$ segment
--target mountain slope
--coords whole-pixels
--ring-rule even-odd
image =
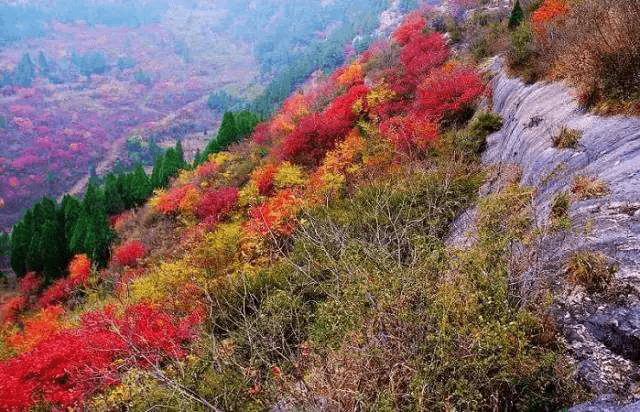
[[[66,277],[46,286],[35,272],[21,278],[19,292],[3,306],[3,361],[0,365],[0,400],[7,409],[83,407],[90,410],[145,410],[164,404],[180,410],[250,410],[303,408],[326,410],[434,409],[519,410],[563,407],[581,399],[546,315],[543,299],[524,307],[509,294],[510,246],[523,239],[530,243],[539,238],[532,224],[532,189],[509,182],[499,193],[479,199],[478,243],[462,251],[442,242],[454,218],[474,201],[485,174],[479,162],[485,136],[501,127],[499,116],[476,109],[488,94],[479,72],[454,57],[443,36],[430,30],[422,14],[412,14],[386,44],[377,44],[354,62],[337,70],[324,82],[290,98],[246,140],[212,156],[196,168],[181,171],[167,190],[160,190],[141,208],[112,219],[117,236],[107,269],[91,269],[87,256],[76,256]]]

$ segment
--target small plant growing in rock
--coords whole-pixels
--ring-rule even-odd
[[[592,251],[580,251],[573,253],[570,257],[566,267],[566,272],[567,278],[571,283],[583,285],[589,292],[603,290],[614,272],[614,268],[610,265],[607,257],[600,252]]]
[[[570,148],[575,148],[577,144],[582,136],[582,132],[580,130],[563,127],[557,135],[553,139],[553,143],[554,147],[561,149]]]
[[[608,191],[608,187],[607,183],[594,177],[584,176],[575,176],[571,184],[571,190],[575,195],[577,199],[582,200],[590,198],[601,197],[605,195]]]
[[[563,192],[556,195],[551,205],[550,216],[551,225],[553,230],[567,229],[571,227],[571,222],[568,216],[568,211],[570,203],[570,196],[567,192]]]

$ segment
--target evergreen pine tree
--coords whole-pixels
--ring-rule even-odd
[[[112,173],[108,174],[104,184],[105,202],[105,209],[107,213],[111,214],[115,214],[121,212],[125,207],[125,201],[123,200],[122,191],[120,187],[119,177],[117,177]]]
[[[220,129],[217,136],[217,141],[221,149],[223,149],[238,139],[238,131],[233,113],[228,112],[224,114]]]
[[[184,167],[186,163],[184,159],[184,154],[180,139],[178,139],[176,143],[175,149],[177,153],[177,157],[179,160],[180,164],[180,168],[184,168]]]
[[[153,189],[151,185],[151,181],[145,172],[143,166],[138,166],[133,173],[133,176],[131,180],[131,186],[130,188],[132,196],[136,205],[142,204],[150,195]]]
[[[510,14],[509,15],[509,20],[508,25],[509,29],[514,29],[519,26],[524,17],[523,11],[520,4],[519,0],[516,0],[516,2]]]
[[[30,57],[29,53],[24,53],[22,58],[13,75],[13,82],[18,85],[22,87],[31,87],[32,84],[35,77],[35,67]]]
[[[64,222],[63,227],[65,243],[67,250],[67,256],[70,256],[72,252],[71,243],[71,239],[73,235],[77,221],[78,221],[81,209],[81,203],[77,198],[69,195],[65,195],[61,203],[61,208],[64,218]]]
[[[46,57],[43,51],[40,51],[38,55],[38,63],[40,67],[40,73],[45,76],[49,75],[50,69],[50,65],[46,58]]]

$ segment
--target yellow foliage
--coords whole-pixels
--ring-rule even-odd
[[[294,186],[303,185],[306,183],[306,179],[305,179],[301,170],[297,166],[293,165],[288,162],[284,162],[281,166],[275,176],[274,181],[275,186],[277,189],[281,189]]]
[[[392,100],[396,97],[396,93],[389,88],[386,83],[383,82],[373,89],[367,94],[366,98],[369,108],[372,108]]]
[[[264,200],[264,196],[259,195],[259,190],[256,184],[252,180],[239,191],[237,204],[241,207],[256,205],[260,203]]]
[[[164,189],[157,189],[153,191],[153,196],[151,196],[148,202],[148,204],[150,208],[154,213],[158,213],[158,209],[157,207],[160,200],[160,199],[166,195],[166,190]]]
[[[202,283],[204,278],[203,273],[188,260],[184,259],[169,263],[165,262],[156,267],[145,276],[135,279],[129,287],[129,292],[130,296],[134,301],[145,300],[159,301],[176,291],[178,286],[191,281],[195,283]]]
[[[210,162],[220,166],[231,159],[231,155],[227,152],[222,152],[214,153],[209,155],[208,158],[208,162]]]
[[[238,253],[240,249],[240,244],[244,236],[241,223],[233,223],[229,224],[221,224],[216,231],[206,234],[204,240],[196,252],[196,258],[207,270],[211,275],[212,271],[217,277],[222,274],[231,272],[237,267],[238,261]]]
[[[182,186],[187,184],[193,181],[195,177],[195,171],[192,170],[182,169],[180,170],[179,170],[177,179],[178,185]]]

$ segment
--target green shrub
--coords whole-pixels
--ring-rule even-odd
[[[569,148],[575,148],[579,141],[582,136],[582,132],[580,130],[563,127],[557,135],[553,137],[553,143],[554,147],[562,149]]]
[[[566,274],[568,279],[571,283],[583,285],[588,291],[593,292],[603,290],[611,278],[615,270],[613,266],[609,265],[609,260],[605,255],[600,252],[592,251],[580,251],[574,253],[570,256],[566,266]]]

